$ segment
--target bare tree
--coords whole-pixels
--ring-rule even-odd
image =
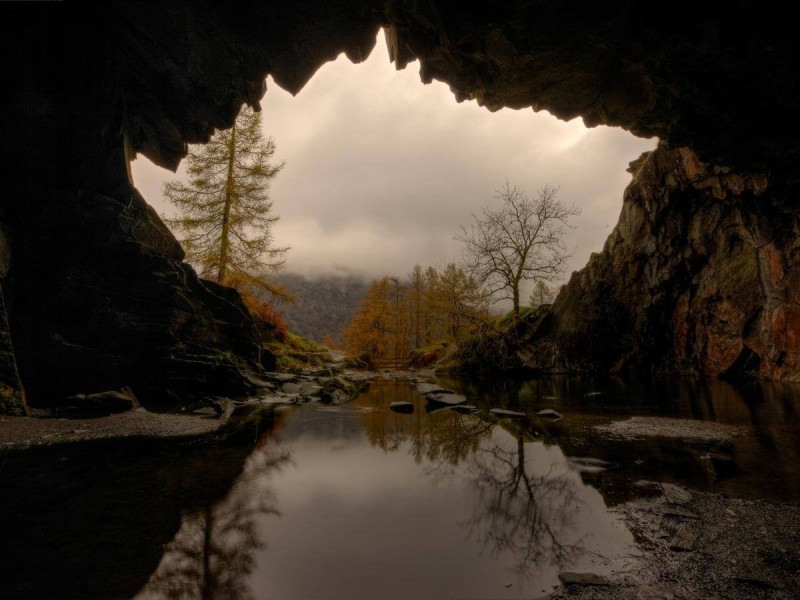
[[[570,257],[563,238],[570,217],[580,214],[580,209],[574,206],[568,206],[557,199],[558,188],[548,185],[538,191],[536,198],[530,198],[521,190],[507,181],[494,197],[504,204],[496,210],[484,207],[480,217],[473,214],[474,222],[469,229],[462,227],[461,233],[454,238],[464,244],[463,255],[466,267],[488,290],[496,300],[512,299],[514,313],[518,318],[520,306],[520,284],[525,280],[553,282],[562,275],[566,261]]]

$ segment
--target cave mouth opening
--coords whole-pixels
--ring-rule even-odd
[[[599,252],[618,219],[625,187],[630,183],[629,162],[655,147],[656,138],[641,138],[619,127],[588,127],[578,118],[567,121],[544,111],[501,109],[493,112],[473,101],[457,102],[450,86],[440,81],[422,84],[417,60],[398,70],[392,62],[383,32],[378,32],[374,49],[362,63],[352,63],[343,52],[334,60],[324,64],[295,96],[269,77],[263,103],[263,134],[275,138],[278,158],[287,164],[272,184],[270,194],[279,220],[274,227],[276,246],[291,246],[285,270],[308,275],[319,275],[346,268],[369,277],[406,273],[417,263],[424,265],[459,259],[460,249],[452,236],[494,199],[494,192],[507,180],[531,194],[547,183],[560,186],[560,198],[584,209],[567,233],[567,245],[575,251],[565,274],[584,268],[592,252]],[[172,211],[161,196],[163,183],[176,177],[147,160],[134,160],[131,166],[137,189],[160,214]],[[185,161],[177,176],[185,177]]]

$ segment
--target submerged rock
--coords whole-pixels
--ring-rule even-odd
[[[410,414],[414,412],[415,408],[413,402],[401,401],[391,402],[389,409],[393,411],[399,413]]]
[[[537,416],[555,420],[563,419],[563,415],[554,410],[550,409],[546,409],[536,412]]]
[[[494,408],[489,411],[491,415],[501,418],[510,418],[523,419],[527,418],[527,414],[523,412],[514,411],[505,409],[498,408]]]

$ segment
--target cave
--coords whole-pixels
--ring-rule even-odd
[[[602,251],[572,277],[554,303],[546,331],[532,332],[524,366],[574,371],[638,371],[722,375],[749,349],[761,377],[800,382],[800,212],[793,197],[800,133],[795,111],[799,90],[800,42],[787,11],[749,1],[649,5],[625,2],[595,3],[543,1],[475,5],[439,0],[354,0],[242,3],[179,0],[171,3],[112,1],[93,7],[64,3],[4,3],[2,73],[8,86],[2,102],[4,189],[0,210],[0,412],[62,403],[71,394],[131,386],[140,398],[161,403],[217,394],[247,393],[247,369],[258,369],[265,361],[252,320],[236,292],[201,279],[184,260],[180,245],[131,183],[129,163],[138,154],[174,171],[192,143],[206,142],[215,129],[230,127],[243,104],[259,107],[268,74],[286,91],[297,94],[321,65],[343,53],[354,63],[367,58],[382,27],[397,69],[419,59],[421,81],[445,81],[458,101],[472,100],[491,111],[505,107],[548,111],[562,119],[581,117],[588,126],[609,125],[661,140],[657,149],[633,161],[620,220]]]

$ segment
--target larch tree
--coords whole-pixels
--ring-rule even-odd
[[[188,260],[199,268],[201,276],[221,284],[246,289],[257,287],[279,294],[280,288],[266,280],[263,275],[267,271],[276,271],[283,266],[287,249],[273,246],[272,225],[279,219],[273,212],[268,190],[272,180],[285,164],[271,162],[276,149],[273,138],[264,139],[261,127],[261,114],[245,107],[239,115],[231,129],[217,132],[206,145],[192,146],[187,160],[189,183],[173,182],[164,185],[164,196],[178,209],[178,217],[165,219],[180,235]]]
[[[469,229],[462,227],[462,232],[454,238],[463,244],[463,255],[466,268],[474,275],[480,284],[485,285],[496,301],[509,298],[513,303],[514,315],[518,317],[520,309],[520,286],[524,280],[553,282],[562,275],[567,259],[571,256],[564,241],[565,230],[570,217],[580,214],[580,209],[574,206],[568,206],[557,199],[558,188],[548,185],[539,190],[535,198],[530,198],[522,191],[506,182],[503,188],[497,191],[495,197],[503,203],[498,209],[484,208],[480,217],[473,215],[474,222]]]

